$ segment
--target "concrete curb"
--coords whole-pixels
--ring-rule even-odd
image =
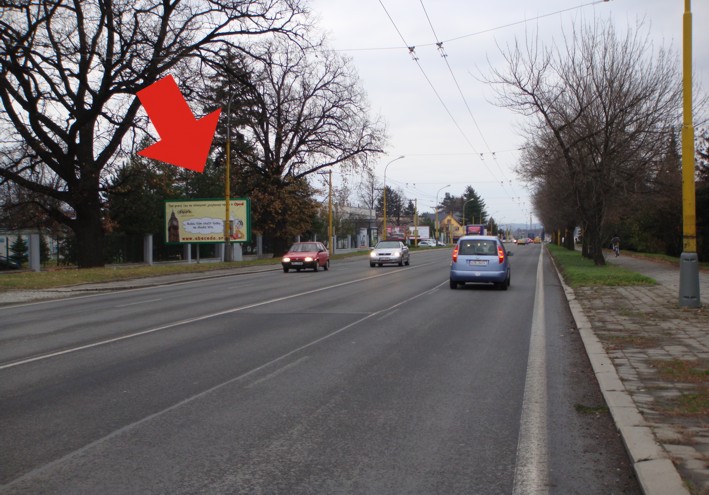
[[[645,495],[691,495],[667,453],[657,441],[651,429],[647,424],[620,379],[613,363],[595,334],[589,321],[577,299],[573,289],[566,285],[551,256],[550,256],[560,282],[563,288],[571,311],[602,393],[631,460],[642,490]]]

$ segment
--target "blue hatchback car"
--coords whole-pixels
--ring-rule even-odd
[[[509,258],[512,254],[506,250],[504,245],[500,239],[494,236],[476,236],[464,236],[459,239],[454,247],[450,271],[450,288],[455,289],[460,285],[467,283],[491,283],[502,290],[507,290],[511,281],[511,272]]]

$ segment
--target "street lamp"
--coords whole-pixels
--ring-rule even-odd
[[[470,202],[475,200],[477,198],[472,198],[464,202],[462,214],[462,223],[464,230],[465,228],[465,206]],[[474,214],[473,216],[473,224],[474,222]]]
[[[318,172],[318,174],[323,175],[328,174],[329,191],[328,196],[328,248],[331,255],[334,254],[335,249],[333,235],[332,220],[332,171],[331,169],[326,172]]]
[[[389,165],[395,161],[406,157],[402,155],[387,163],[385,167],[384,172],[384,177],[383,200],[383,227],[382,240],[386,240],[387,228],[386,224],[387,218],[386,195],[386,172]]]
[[[439,210],[438,206],[439,204],[438,199],[438,195],[440,191],[451,186],[449,185],[451,184],[444,186],[437,191],[436,196],[436,206],[435,204],[436,211],[435,234],[437,243],[439,240],[439,223],[438,210]]]
[[[227,105],[227,126],[226,149],[225,196],[225,211],[224,234],[224,261],[228,262],[232,261],[231,236],[230,207],[230,153],[231,149],[230,142],[230,130],[231,132],[230,119],[231,114],[230,112],[231,102],[234,94],[230,90]]]
[[[681,307],[701,307],[699,280],[699,273],[696,236],[696,212],[694,166],[695,153],[694,142],[694,129],[692,119],[692,22],[690,0],[685,0],[685,11],[683,17],[683,117],[682,140],[682,166],[683,216],[683,250],[680,257],[680,272],[679,303]]]

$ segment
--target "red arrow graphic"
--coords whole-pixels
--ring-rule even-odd
[[[198,120],[194,116],[172,76],[169,75],[136,93],[160,137],[158,142],[138,152],[139,155],[147,157],[201,173],[204,169],[221,111],[221,108]]]

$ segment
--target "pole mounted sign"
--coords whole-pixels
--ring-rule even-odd
[[[165,205],[165,238],[168,244],[191,243],[225,243],[225,222],[224,213],[226,204],[224,199],[201,199],[199,200],[166,200]],[[250,198],[231,198],[230,203],[229,238],[231,242],[250,242],[251,238],[250,207]]]

